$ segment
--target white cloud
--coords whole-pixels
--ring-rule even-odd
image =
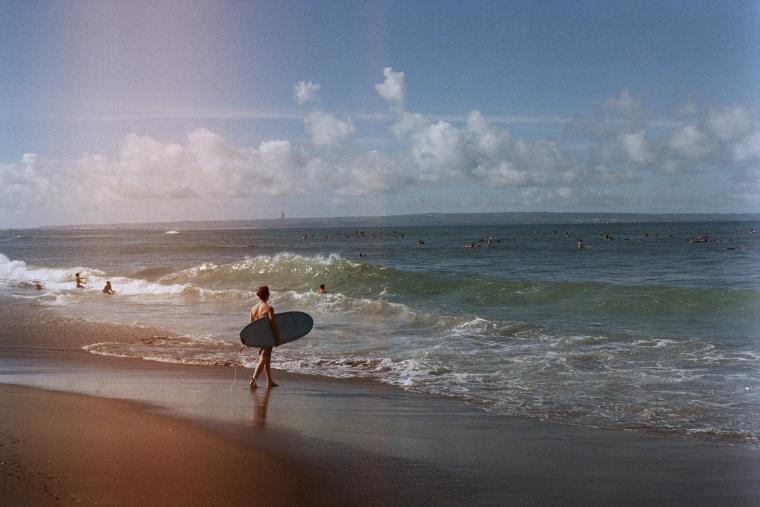
[[[468,161],[460,130],[445,122],[440,121],[426,126],[422,129],[413,133],[413,141],[410,147],[410,154],[420,172],[420,178],[433,181],[443,178],[460,176],[467,169]]]
[[[60,169],[55,161],[51,161],[32,153],[27,153],[22,156],[20,163],[16,164],[0,164],[0,208],[7,209],[26,208],[45,204],[51,196],[60,195],[66,195],[67,189],[63,187],[53,178]]]
[[[373,150],[361,154],[343,163],[329,164],[329,169],[320,172],[320,177],[323,183],[339,197],[354,197],[395,192],[407,185],[414,184],[414,178],[406,172],[397,160],[392,159],[377,151]]]
[[[737,106],[733,107],[711,107],[707,117],[707,125],[712,132],[719,138],[723,140],[729,140],[736,139],[749,131],[752,127],[751,119],[748,111],[742,107]]]
[[[616,97],[606,99],[604,103],[605,107],[610,110],[625,115],[630,115],[639,111],[640,109],[640,104],[630,93],[628,89],[622,89]]]
[[[422,114],[403,111],[398,115],[396,122],[391,126],[391,130],[398,139],[403,139],[414,133],[426,128],[429,122]]]
[[[641,180],[640,175],[636,172],[623,166],[624,167],[615,166],[603,163],[601,163],[593,167],[589,177],[590,177],[592,183],[598,183],[618,185],[624,183],[632,182]]]
[[[320,85],[312,82],[299,81],[294,87],[294,97],[300,107],[306,103],[313,101],[317,98],[317,93],[321,87]]]
[[[351,119],[341,119],[332,114],[321,111],[314,111],[305,117],[305,127],[311,139],[312,144],[317,147],[334,147],[344,142],[352,136],[355,132],[355,128]]]
[[[476,176],[482,177],[492,184],[502,186],[525,186],[534,183],[531,179],[530,173],[526,170],[517,169],[512,162],[507,161],[503,161],[497,165],[480,166],[475,168],[473,172]]]
[[[563,204],[569,202],[573,202],[577,200],[577,191],[570,187],[560,187],[553,189],[532,187],[521,189],[519,195],[523,206],[530,208],[542,207],[540,209],[556,209],[559,204]]]
[[[704,157],[710,153],[712,149],[712,143],[708,136],[697,125],[689,125],[676,130],[668,141],[667,146],[677,155],[685,157],[689,159],[699,159]]]
[[[629,160],[635,164],[640,165],[649,163],[653,158],[653,153],[644,130],[633,133],[625,133],[621,135],[621,141],[626,152]]]
[[[376,90],[382,98],[397,106],[402,106],[404,102],[406,87],[405,80],[405,76],[403,72],[394,72],[392,68],[386,67],[383,71],[385,78],[383,82],[375,85]]]
[[[309,184],[307,178],[309,171],[308,166],[312,161],[306,154],[286,140],[274,140],[261,143],[258,149],[253,153],[251,165],[254,173],[250,186],[249,196],[261,193],[273,196],[288,195],[302,193]]]
[[[434,122],[417,113],[402,112],[392,129],[408,146],[410,159],[414,173],[419,181],[430,182],[449,181],[453,179],[464,178],[501,186],[539,186],[557,184],[565,185],[578,179],[577,164],[572,154],[553,141],[540,140],[536,141],[513,140],[509,131],[494,126],[480,113],[476,111],[469,114],[465,127],[458,127],[443,121]]]
[[[467,129],[470,133],[478,150],[490,157],[497,157],[501,154],[506,152],[512,145],[512,138],[509,131],[493,127],[489,121],[478,111],[473,111],[468,115],[467,122]]]
[[[733,155],[736,161],[747,161],[756,159],[760,159],[760,131],[756,131],[735,145],[733,149]]]
[[[187,133],[183,143],[165,143],[149,137],[132,134],[125,136],[115,157],[86,153],[76,160],[65,162],[46,160],[32,154],[23,155],[21,163],[0,167],[0,179],[3,183],[3,193],[13,188],[13,194],[24,198],[15,200],[20,208],[36,204],[68,206],[76,209],[85,206],[107,205],[114,200],[130,201],[151,199],[172,200],[236,198],[258,193],[280,195],[291,192],[304,169],[306,158],[287,141],[269,141],[261,144],[258,149],[244,148],[233,145],[217,134],[205,129],[197,129]]]
[[[34,154],[25,154],[19,163],[0,165],[0,208],[23,209],[34,207],[56,208],[74,212],[85,210],[111,210],[121,202],[128,208],[138,202],[162,202],[164,208],[195,209],[223,200],[230,206],[237,199],[256,201],[265,197],[315,195],[355,197],[375,193],[393,192],[415,180],[404,173],[397,160],[375,151],[357,154],[351,157],[326,160],[311,155],[287,140],[272,140],[263,142],[256,148],[236,146],[218,134],[205,129],[197,129],[187,133],[182,142],[163,142],[150,137],[131,134],[125,136],[115,156],[87,153],[75,160],[66,162],[45,159]]]
[[[284,139],[272,139],[255,146],[240,146],[205,128],[191,130],[181,139],[169,141],[132,133],[125,136],[115,154],[86,153],[72,161],[55,161],[33,154],[24,155],[18,163],[0,165],[0,208],[15,210],[37,207],[71,210],[91,209],[96,217],[120,203],[124,209],[177,206],[180,211],[231,203],[258,203],[279,196],[322,196],[326,202],[358,202],[361,196],[392,194],[416,186],[446,190],[459,188],[499,188],[531,208],[574,205],[603,195],[607,206],[615,206],[615,196],[624,196],[619,187],[648,178],[683,178],[720,169],[721,175],[736,183],[757,181],[755,162],[760,160],[760,131],[753,131],[751,113],[740,106],[705,108],[686,125],[673,121],[651,120],[642,105],[626,90],[602,102],[590,116],[575,116],[555,138],[520,139],[476,110],[449,120],[405,110],[405,74],[386,67],[384,82],[375,86],[379,95],[389,102],[389,129],[398,143],[386,152],[359,150],[361,144],[352,140],[357,132],[352,120],[319,109],[304,116],[304,123],[311,145],[300,146]],[[302,104],[314,99],[320,85],[300,81],[293,93]]]

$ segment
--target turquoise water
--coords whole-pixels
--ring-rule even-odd
[[[760,341],[760,235],[753,233],[759,224],[744,222],[626,224],[401,226],[362,228],[311,225],[303,228],[242,230],[180,230],[171,235],[162,230],[33,230],[0,232],[0,289],[4,294],[89,319],[159,326],[178,334],[137,343],[98,343],[88,348],[93,352],[199,364],[253,364],[251,352],[240,353],[237,332],[244,325],[258,285],[269,284],[276,310],[303,310],[315,316],[315,331],[305,339],[276,350],[273,361],[278,368],[325,375],[367,377],[417,391],[456,396],[486,410],[586,425],[657,430],[755,442],[760,434]],[[90,282],[86,290],[73,290],[73,274],[82,271]],[[111,298],[99,293],[107,278],[118,293]],[[323,282],[331,292],[321,296],[314,290]],[[709,235],[710,242],[690,242],[701,235]],[[585,249],[576,248],[577,237],[584,239]]]

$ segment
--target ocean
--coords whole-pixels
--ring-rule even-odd
[[[454,397],[490,412],[588,426],[658,432],[758,445],[760,438],[760,237],[760,222],[598,222],[563,224],[540,223],[471,223],[453,216],[449,224],[414,219],[364,226],[314,220],[304,223],[271,222],[266,228],[185,228],[151,227],[0,230],[0,300],[14,298],[80,319],[159,328],[167,331],[150,339],[96,342],[85,346],[89,353],[204,365],[255,366],[256,351],[241,349],[238,332],[246,324],[258,285],[269,284],[275,311],[301,310],[313,315],[316,327],[308,337],[274,350],[272,366],[289,371],[337,377],[363,377],[418,392]],[[76,271],[87,279],[87,289],[74,288]],[[100,292],[108,279],[117,293],[111,297]],[[330,293],[316,292],[323,282]]]

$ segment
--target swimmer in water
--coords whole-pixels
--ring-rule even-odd
[[[75,275],[76,279],[76,288],[85,288],[86,281],[82,276],[81,278],[80,273],[76,273]]]
[[[105,294],[110,295],[115,294],[115,292],[112,287],[110,281],[107,281],[102,291]]]
[[[319,294],[327,294],[328,292],[326,289],[325,284],[320,284],[318,291]]]

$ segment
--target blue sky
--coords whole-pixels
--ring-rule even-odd
[[[329,216],[448,211],[549,211],[760,212],[760,64],[760,2],[17,2],[4,1],[0,11],[0,227],[63,223],[276,217],[283,210],[290,216]],[[299,105],[293,90],[300,81],[311,94]]]

